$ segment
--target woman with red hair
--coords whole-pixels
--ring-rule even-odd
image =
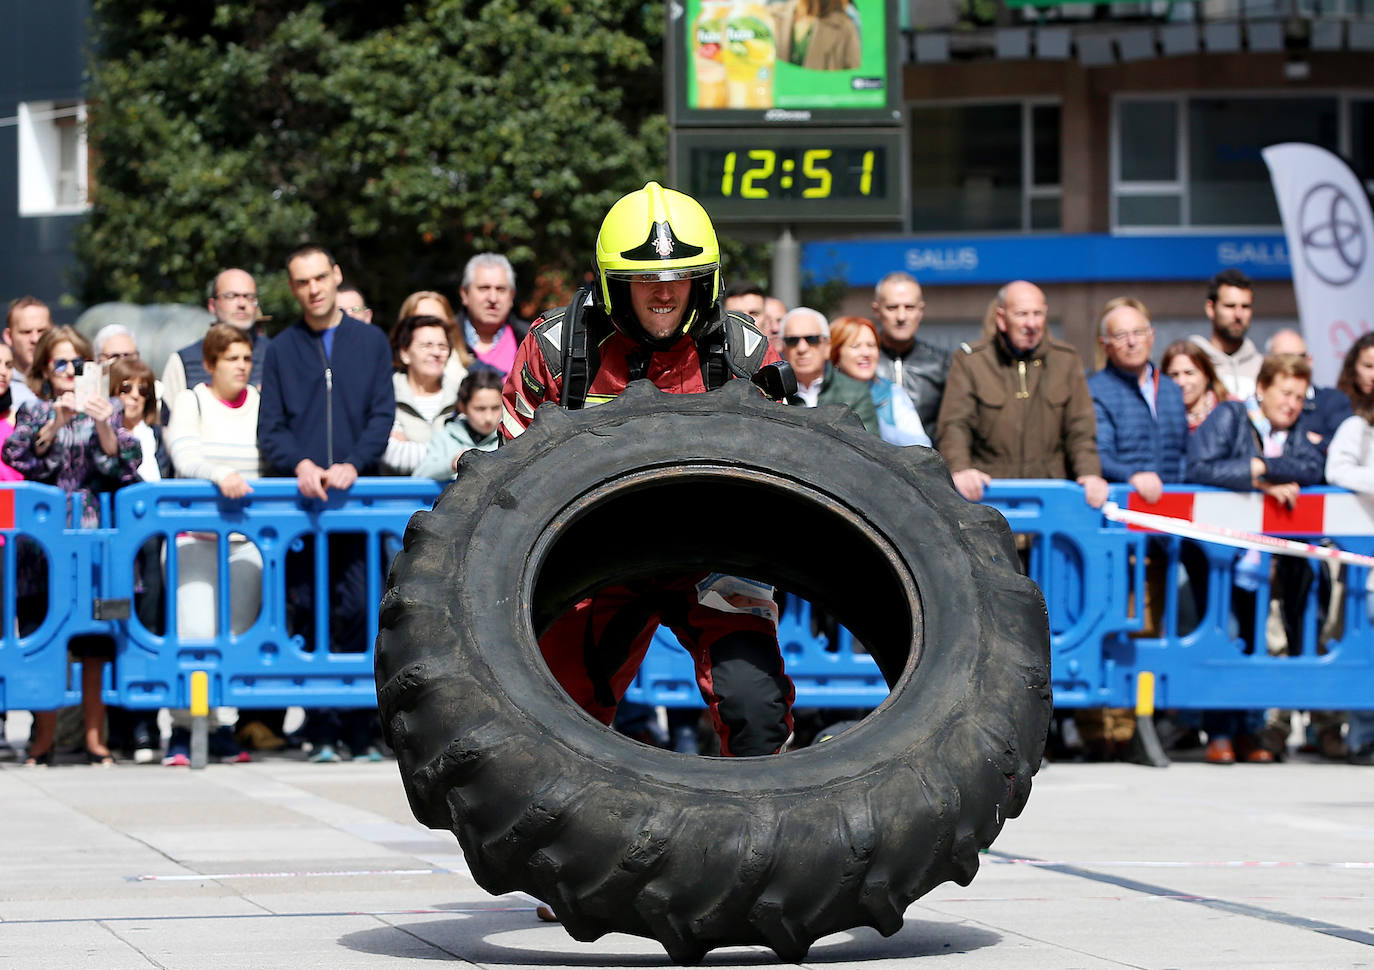
[[[830,323],[830,361],[841,373],[868,386],[878,415],[880,437],[889,442],[901,446],[914,445],[931,446],[931,441],[911,400],[905,389],[877,375],[878,345],[878,331],[873,321],[863,317],[844,316]]]

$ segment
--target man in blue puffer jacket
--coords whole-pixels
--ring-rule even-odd
[[[1184,481],[1188,429],[1181,389],[1149,361],[1155,337],[1146,306],[1134,298],[1120,297],[1107,302],[1100,319],[1100,337],[1109,365],[1088,379],[1096,416],[1096,439],[1104,477],[1110,482],[1127,482],[1149,503],[1157,502],[1164,484]]]
[[[1088,379],[1096,420],[1096,440],[1104,478],[1109,482],[1126,482],[1150,504],[1159,500],[1163,485],[1183,481],[1186,457],[1187,417],[1180,387],[1151,363],[1154,333],[1146,306],[1135,298],[1119,297],[1107,302],[1100,317],[1099,330],[1108,365]],[[1135,714],[1130,708],[1076,711],[1075,719],[1089,756],[1108,761],[1127,756],[1135,727]],[[1146,630],[1156,635],[1163,601],[1164,560],[1152,542],[1147,557]]]

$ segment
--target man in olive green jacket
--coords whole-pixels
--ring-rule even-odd
[[[1046,335],[1047,304],[1042,290],[1030,283],[1018,280],[999,290],[996,312],[997,331],[992,337],[961,348],[953,357],[938,420],[939,450],[951,470],[956,487],[967,500],[980,501],[985,487],[995,478],[1070,478],[1083,486],[1087,503],[1097,509],[1107,498],[1107,484],[1100,474],[1093,403],[1078,354],[1068,345]]]

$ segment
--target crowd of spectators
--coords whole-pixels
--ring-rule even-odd
[[[208,285],[206,308],[214,319],[205,336],[171,355],[158,381],[125,328],[105,327],[92,345],[70,327],[53,327],[47,307],[30,296],[12,302],[0,351],[0,481],[24,478],[58,485],[73,495],[76,525],[98,525],[98,492],[168,477],[208,479],[230,500],[244,497],[260,475],[294,479],[302,498],[323,499],[375,473],[449,480],[463,452],[496,448],[503,380],[530,325],[514,314],[515,276],[508,260],[495,254],[477,255],[464,268],[457,309],[439,291],[412,292],[386,330],[327,250],[309,245],[290,255],[285,268],[301,316],[270,340],[262,330],[255,279],[243,269],[225,268]],[[1106,502],[1108,483],[1127,483],[1149,504],[1169,485],[1187,482],[1262,493],[1291,506],[1301,487],[1326,481],[1374,493],[1374,335],[1352,347],[1337,388],[1313,388],[1306,349],[1295,330],[1277,333],[1262,355],[1249,336],[1254,288],[1242,274],[1228,270],[1212,280],[1203,306],[1211,332],[1173,343],[1156,359],[1150,310],[1136,298],[1118,297],[1102,307],[1097,328],[1106,366],[1089,377],[1075,349],[1049,335],[1046,294],[1030,281],[1012,281],[996,292],[982,338],[948,352],[918,335],[926,304],[918,281],[903,271],[884,275],[874,290],[871,315],[829,319],[811,307],[788,308],[753,282],[738,283],[724,294],[726,308],[751,315],[798,377],[793,406],[845,405],[868,432],[896,445],[936,447],[960,493],[973,502],[999,477],[1076,481],[1094,509]],[[287,561],[288,623],[310,649],[363,653],[367,559],[362,536],[329,535],[322,584],[309,547]],[[246,536],[231,536],[227,575],[220,576],[214,536],[176,536],[178,636],[214,637],[220,582],[233,586],[232,632],[253,624],[260,606],[261,556]],[[237,726],[215,725],[213,755],[230,762],[303,739],[316,761],[381,758],[373,712],[314,710],[296,740],[286,737],[282,710],[240,711]],[[1235,591],[1234,625],[1242,637],[1282,654],[1296,632],[1312,571],[1305,563],[1273,557],[1270,576]],[[1282,756],[1285,732],[1265,731],[1264,712],[1208,712],[1199,719],[1209,762],[1269,761]],[[93,763],[109,763],[99,686],[109,638],[69,645],[84,662],[84,752]],[[1094,712],[1075,720],[1080,741],[1094,757],[1121,757],[1131,740],[1132,712]],[[1353,715],[1343,744],[1340,715],[1325,716],[1323,752],[1374,764],[1374,719]],[[154,760],[159,744],[154,727],[111,714],[111,737],[136,761]],[[167,551],[151,546],[140,569],[141,617],[151,626],[162,612],[158,576]],[[38,569],[20,573],[18,622],[21,633],[33,630],[46,595]],[[55,744],[53,712],[36,712],[29,762],[50,764]],[[187,712],[177,711],[163,762],[187,765]],[[329,590],[329,645],[313,643],[316,588]],[[1206,562],[1195,554],[1183,562],[1195,610],[1206,585]],[[1254,592],[1269,588],[1275,621],[1256,631]],[[100,375],[100,390],[77,393],[82,371]],[[1159,549],[1149,545],[1150,576],[1158,578]],[[1260,560],[1246,555],[1237,576]]]
[[[512,314],[515,274],[506,258],[489,254],[472,259],[464,271],[459,314],[441,293],[423,290],[407,298],[389,336],[327,250],[309,245],[291,254],[285,268],[301,316],[270,340],[262,330],[256,279],[241,268],[224,268],[208,284],[206,307],[212,319],[206,335],[169,356],[159,381],[139,351],[134,334],[120,324],[104,327],[91,342],[70,327],[54,327],[48,306],[30,296],[11,302],[0,349],[0,481],[32,480],[61,487],[71,496],[73,526],[99,526],[99,495],[138,482],[176,477],[209,479],[230,500],[247,496],[260,476],[293,478],[302,497],[318,500],[348,489],[359,475],[412,475],[447,480],[465,450],[495,448],[502,379],[529,324]],[[230,632],[242,633],[258,618],[263,557],[247,536],[231,534],[225,575],[221,575],[217,537],[190,532],[176,535],[175,613],[178,638],[214,638],[221,582],[231,584]],[[287,557],[288,628],[310,650],[365,653],[367,563],[364,536],[342,532],[324,538],[330,644],[314,643],[315,558],[309,542]],[[164,754],[155,719],[111,708],[102,705],[103,667],[115,648],[110,636],[74,637],[67,649],[82,662],[83,756],[93,764],[113,764],[115,748],[132,761],[190,765],[190,712],[173,710]],[[211,723],[210,755],[231,763],[299,740],[315,761],[382,758],[373,711],[314,710],[293,739],[286,736],[283,710],[240,710],[236,725]],[[22,637],[37,628],[46,613],[48,573],[36,544],[18,542],[17,629]],[[141,550],[135,566],[138,619],[156,633],[163,633],[165,549],[157,538]],[[57,713],[36,711],[26,762],[51,765],[57,746]]]
[[[1276,333],[1262,354],[1248,335],[1253,313],[1253,284],[1242,273],[1229,269],[1211,279],[1203,307],[1211,331],[1172,344],[1155,360],[1154,329],[1147,306],[1125,295],[1106,302],[1097,321],[1105,367],[1088,377],[1077,351],[1047,334],[1048,304],[1039,286],[1018,280],[1001,287],[990,307],[982,340],[961,345],[951,356],[917,337],[924,306],[918,282],[906,273],[890,273],[876,287],[872,307],[878,323],[859,317],[830,322],[811,309],[795,308],[782,321],[783,353],[798,373],[799,403],[812,406],[835,402],[850,404],[870,432],[907,445],[882,419],[883,403],[902,393],[932,437],[962,495],[975,502],[997,478],[1066,479],[1080,483],[1089,506],[1102,507],[1111,483],[1126,483],[1148,503],[1159,501],[1165,486],[1185,483],[1259,492],[1292,507],[1302,487],[1330,482],[1374,493],[1374,404],[1374,336],[1360,342],[1349,352],[1338,388],[1312,387],[1310,357],[1300,334],[1290,329]],[[1245,643],[1275,656],[1297,651],[1314,570],[1303,560],[1246,552],[1238,558],[1230,627]],[[1178,731],[1206,742],[1206,761],[1269,763],[1285,755],[1294,711],[1208,711],[1195,721],[1203,733]],[[1073,717],[1065,744],[1100,760],[1127,757],[1135,727],[1134,711],[1090,710]],[[1313,748],[1328,756],[1374,765],[1374,717],[1339,712],[1312,712]],[[1206,601],[1207,561],[1197,545],[1183,543],[1179,630],[1194,628]],[[1147,547],[1146,635],[1158,635],[1164,576],[1163,545],[1152,539]],[[1269,603],[1255,603],[1260,589],[1268,590]],[[1024,553],[1033,539],[1018,535]]]

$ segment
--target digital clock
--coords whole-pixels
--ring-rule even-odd
[[[674,180],[705,207],[717,221],[813,222],[850,221],[902,223],[904,208],[902,178],[902,137],[900,131],[800,128],[757,131],[682,129],[675,131]]]

